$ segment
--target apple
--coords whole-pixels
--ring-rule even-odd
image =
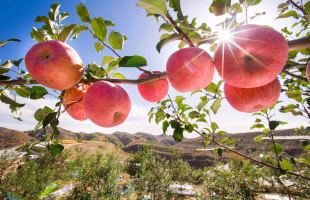
[[[204,87],[208,86],[212,79],[214,75],[214,65],[212,60],[210,56],[207,52],[202,49],[195,47],[189,47],[177,51],[172,54],[169,58],[167,62],[166,68],[168,79],[172,87],[176,90],[180,92],[189,92],[204,88]]]
[[[310,60],[307,65],[306,71],[306,75],[309,83],[310,81]]]
[[[169,88],[169,84],[167,79],[165,78],[164,78],[152,82],[138,85],[138,90],[141,96],[146,100],[150,102],[156,102],[160,101],[167,95]],[[147,72],[143,72],[138,78],[139,79],[145,78],[149,76]],[[153,74],[159,74],[163,72],[157,71],[152,71]]]
[[[126,91],[119,85],[104,81],[100,81],[91,85],[86,92],[83,98],[83,109],[85,114],[91,121],[99,126],[104,127],[113,127],[123,123],[126,119],[131,109],[131,102],[129,97]]]
[[[270,107],[276,103],[279,98],[281,91],[281,86],[277,77],[270,83],[266,85],[258,87],[252,88],[239,88],[231,85],[225,82],[224,87],[224,93],[227,100],[230,105],[237,110],[241,112],[253,113]]]
[[[223,40],[215,52],[214,57],[214,64],[219,74],[225,82],[236,87],[247,88],[259,87],[267,84],[273,81],[280,73],[286,62],[288,54],[288,45],[286,39],[277,31],[269,27],[250,24],[235,29],[230,33],[231,37],[227,40]]]
[[[37,81],[44,86],[54,89],[59,90],[65,90],[70,88],[76,84],[82,79],[84,71],[81,60],[77,52],[71,47],[67,44],[60,41],[54,40],[50,40],[42,42],[36,44],[30,48],[25,57],[25,65],[30,75]]]
[[[79,87],[75,86],[71,88],[66,90],[63,97],[63,101],[67,103],[63,105],[66,109],[66,112],[74,119],[81,121],[88,119],[84,112],[82,102],[83,100],[78,103],[73,103],[77,101],[78,101],[84,97],[85,93],[89,87],[89,85],[81,84],[79,84]],[[74,104],[72,105],[69,104]],[[67,106],[70,105],[69,107]]]

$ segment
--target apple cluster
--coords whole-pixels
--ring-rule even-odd
[[[269,27],[256,25],[246,25],[232,30],[229,39],[222,41],[215,52],[213,60],[206,51],[197,47],[189,47],[177,51],[168,58],[166,69],[168,78],[161,79],[148,83],[138,85],[138,91],[145,100],[152,102],[160,101],[167,95],[169,88],[169,82],[174,89],[180,92],[190,92],[204,88],[209,85],[213,78],[215,69],[225,82],[224,89],[225,96],[229,104],[238,111],[251,113],[270,107],[278,100],[281,90],[281,86],[277,76],[285,65],[288,53],[288,43],[280,33]],[[83,77],[84,71],[80,57],[74,49],[61,41],[51,40],[35,44],[25,56],[25,65],[30,75],[42,85],[55,90],[65,90],[63,98],[67,113],[76,120],[84,120],[89,119],[94,123],[103,127],[112,127],[123,123],[129,114],[131,107],[131,101],[126,91],[119,85],[104,81],[97,82],[91,85],[78,84]],[[147,78],[150,74],[162,73],[159,71],[143,72],[137,79]],[[309,69],[306,75],[309,79]]]

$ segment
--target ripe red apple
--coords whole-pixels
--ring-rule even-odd
[[[111,127],[116,126],[124,122],[128,115],[131,109],[131,102],[129,97],[126,91],[119,85],[104,81],[93,83],[86,92],[83,98],[83,109],[86,115],[91,121],[99,126],[106,127]]]
[[[306,71],[306,75],[309,83],[310,81],[310,60],[307,65]]]
[[[268,108],[276,103],[279,98],[281,91],[281,86],[279,81],[277,77],[270,83],[266,85],[254,88],[240,88],[230,85],[229,84],[225,82],[224,87],[224,93],[227,100],[230,105],[237,110],[241,112],[244,112],[251,113],[255,112]]]
[[[165,78],[164,78],[152,82],[138,85],[138,90],[142,97],[146,100],[150,102],[157,102],[161,100],[167,95],[169,88],[169,84],[167,79]],[[140,79],[145,78],[149,76],[148,73],[144,72],[137,78]],[[163,72],[157,71],[152,71],[153,74],[159,74]]]
[[[222,42],[217,49],[214,55],[214,64],[219,74],[225,82],[236,87],[247,88],[259,87],[267,84],[274,80],[283,68],[286,62],[288,54],[288,45],[286,40],[280,33],[273,29],[268,27],[250,24],[234,29],[231,33],[231,37],[227,40]]]
[[[63,90],[68,89],[75,85],[82,79],[84,71],[81,60],[79,56],[75,50],[67,44],[60,41],[54,40],[50,40],[42,42],[36,44],[30,48],[25,57],[25,65],[30,75],[37,81],[44,86],[54,89],[59,90]]]
[[[78,103],[73,103],[83,98],[85,93],[89,87],[89,85],[81,84],[80,83],[79,87],[75,86],[71,88],[66,90],[63,97],[63,101],[67,103],[63,105],[67,108],[66,111],[72,118],[78,120],[83,121],[89,118],[84,113],[82,102],[83,100]],[[68,107],[69,104],[74,104],[72,105]]]
[[[208,86],[212,79],[214,75],[214,65],[212,60],[210,56],[207,52],[202,49],[195,47],[188,47],[190,48],[185,48],[177,51],[172,54],[168,59],[166,68],[168,79],[170,83],[174,89],[180,92],[189,92],[204,88],[204,87]]]

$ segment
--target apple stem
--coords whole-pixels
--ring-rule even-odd
[[[150,70],[145,70],[139,67],[136,68],[139,69],[141,71],[146,72],[149,76],[153,75],[152,71]]]

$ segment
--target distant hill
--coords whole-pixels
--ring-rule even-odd
[[[0,149],[8,148],[20,145],[26,142],[37,140],[33,137],[29,136],[25,133],[20,131],[8,129],[6,128],[0,127]]]

